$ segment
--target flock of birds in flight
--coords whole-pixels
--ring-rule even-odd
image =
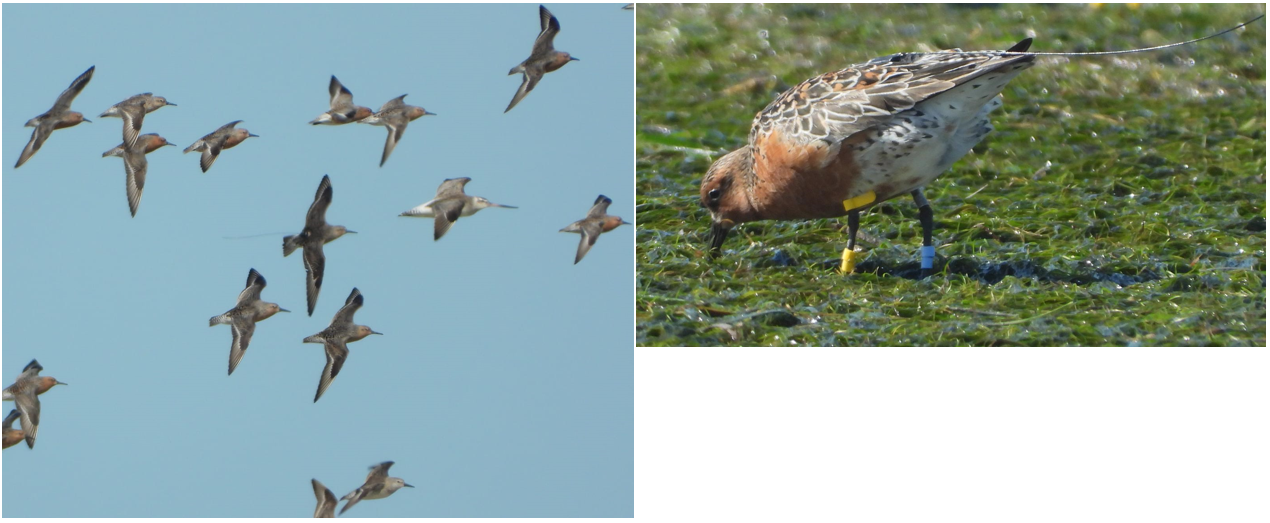
[[[177,105],[149,92],[127,98],[104,111],[99,117],[117,117],[123,119],[122,143],[101,155],[123,158],[130,214],[136,215],[146,180],[147,154],[172,143],[155,133],[140,134],[145,115],[161,108]],[[306,275],[307,312],[312,316],[321,289],[325,267],[324,245],[352,231],[326,222],[325,215],[334,195],[329,175],[323,176],[306,217],[303,231],[283,238],[283,256],[302,248]],[[404,103],[405,94],[386,102],[377,113],[353,103],[353,94],[333,75],[329,85],[330,109],[308,123],[315,125],[341,125],[355,122],[386,127],[388,134],[380,164],[381,168],[401,138],[409,122],[434,113]],[[33,449],[40,421],[40,396],[56,385],[68,385],[48,376],[40,376],[43,367],[33,359],[13,384],[3,390],[3,400],[16,402],[3,424],[3,449],[24,441]],[[232,337],[228,369],[230,376],[246,352],[257,323],[287,309],[260,299],[267,280],[253,267],[233,309],[209,319],[209,326],[231,325]],[[354,287],[326,329],[305,338],[302,342],[324,344],[326,360],[314,399],[316,403],[339,373],[349,353],[347,344],[380,332],[353,322],[353,316],[365,301],[360,291]],[[489,207],[514,208],[464,193],[464,188],[471,178],[444,179],[433,199],[404,212],[400,216],[434,218],[434,241],[445,235],[455,221]],[[543,75],[578,59],[553,48],[553,39],[560,30],[559,20],[540,4],[539,9],[541,29],[530,56],[508,73],[524,75],[520,86],[504,113],[510,111],[538,84]],[[88,120],[81,113],[69,110],[72,102],[93,77],[95,65],[76,78],[49,110],[24,124],[35,129],[15,165],[16,169],[29,161],[55,130],[72,127]],[[578,264],[601,234],[630,223],[606,213],[612,200],[600,194],[585,217],[559,230],[582,235],[573,262]],[[214,130],[185,149],[184,153],[199,152],[202,172],[207,172],[221,153],[256,135],[238,127],[239,119]],[[338,500],[347,500],[340,515],[362,499],[381,499],[410,484],[387,475],[392,460],[374,465],[362,486]],[[337,499],[320,481],[311,480],[319,504],[313,517],[334,517]],[[20,419],[21,430],[12,427]],[[633,10],[633,3],[622,7]]]

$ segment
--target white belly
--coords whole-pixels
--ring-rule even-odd
[[[403,216],[429,218],[434,218],[435,214],[430,205],[436,200],[432,200],[408,210],[401,214]]]
[[[870,131],[883,133],[856,155],[867,187],[887,186],[893,189],[892,194],[877,196],[885,198],[926,186],[967,153],[993,130],[987,115],[1003,104],[1000,94],[1006,84],[1030,64],[1015,69],[989,73],[918,104],[913,109],[896,114],[891,120]]]
[[[436,200],[434,199],[413,208],[401,214],[402,216],[428,218],[435,218],[435,213],[431,206]],[[465,205],[460,212],[460,217],[465,217],[470,216],[479,210],[470,205]]]

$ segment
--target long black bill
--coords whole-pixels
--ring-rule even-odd
[[[711,258],[716,257],[721,253],[721,247],[730,232],[731,226],[726,222],[716,221],[712,223],[708,240]]]

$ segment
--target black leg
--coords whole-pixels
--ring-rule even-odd
[[[933,212],[920,187],[911,192],[914,201],[919,208],[919,218],[923,234],[923,245],[921,253],[921,278],[925,278],[931,275],[933,271],[934,249],[932,238],[933,230]]]
[[[856,242],[856,238],[859,227],[860,215],[858,211],[852,211],[848,213],[848,226],[849,230],[848,247],[850,249],[854,249]]]
[[[856,238],[859,227],[860,214],[859,211],[848,211],[848,246],[844,249],[840,269],[841,274],[849,274],[854,271],[855,261],[854,259],[855,255],[854,249],[856,244]]]

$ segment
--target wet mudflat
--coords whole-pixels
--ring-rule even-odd
[[[846,237],[846,219],[749,223],[737,227],[717,260],[705,255],[709,213],[699,206],[698,183],[713,160],[745,143],[753,115],[783,90],[811,76],[896,52],[1003,49],[1028,36],[1035,37],[1032,52],[1130,49],[1187,40],[1232,27],[1260,13],[1260,5],[1149,6],[1025,5],[986,7],[856,5],[678,6],[649,4],[638,9],[637,268],[637,344],[650,345],[1259,345],[1266,344],[1265,227],[1265,24],[1260,21],[1241,31],[1190,46],[1149,53],[1103,57],[1044,57],[1005,88],[1005,105],[991,116],[995,131],[925,190],[935,212],[936,276],[917,280],[921,233],[916,208],[907,197],[883,203],[862,216],[860,242],[864,252],[855,274],[845,277],[835,272]]]

